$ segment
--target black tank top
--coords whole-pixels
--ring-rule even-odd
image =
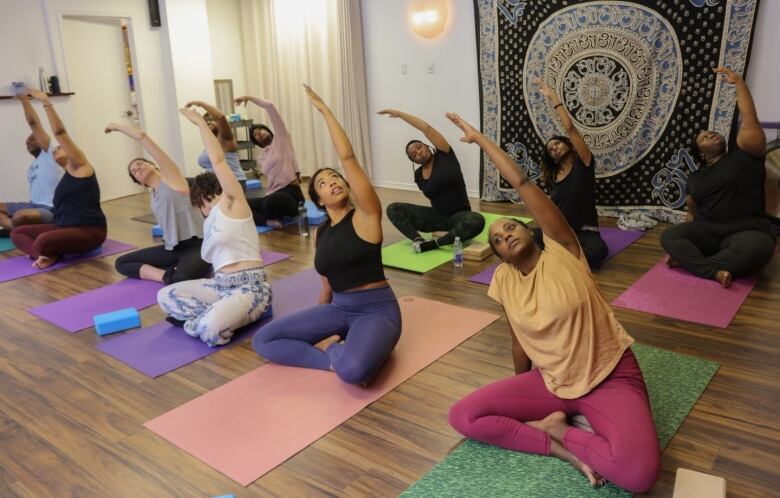
[[[381,255],[381,243],[376,244],[370,243],[360,238],[355,231],[352,221],[354,213],[354,208],[338,223],[332,226],[327,222],[318,228],[314,265],[317,272],[327,278],[334,292],[343,292],[353,288],[371,283],[385,280]]]
[[[595,202],[595,172],[594,159],[591,159],[591,164],[587,167],[578,156],[571,170],[564,179],[559,182],[554,182],[550,187],[550,197],[563,214],[567,221],[574,230],[580,230],[583,226],[598,227],[598,217]]]
[[[72,176],[66,171],[55,190],[53,201],[53,213],[55,225],[60,226],[90,225],[97,226],[106,226],[106,218],[100,206],[100,188],[95,174],[84,178]]]

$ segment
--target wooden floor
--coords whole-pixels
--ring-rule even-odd
[[[91,496],[109,497],[210,496],[233,493],[239,496],[395,496],[433,467],[460,438],[445,421],[449,406],[473,389],[513,373],[507,322],[504,317],[245,489],[144,428],[141,424],[263,364],[247,341],[152,381],[92,347],[101,340],[91,329],[71,335],[28,314],[25,309],[122,280],[113,270],[114,256],[0,285],[0,497]],[[719,362],[720,370],[663,454],[663,474],[652,496],[669,496],[678,466],[723,476],[728,482],[729,496],[778,497],[780,480],[780,258],[775,258],[728,329],[710,328],[616,308],[617,317],[639,342]],[[398,296],[415,295],[501,314],[500,307],[486,296],[486,288],[466,280],[493,260],[478,264],[467,262],[461,271],[448,263],[423,276],[390,269],[386,271]],[[608,301],[616,297],[660,258],[659,225],[595,274]],[[150,226],[129,218],[150,212],[145,194],[105,203],[110,237],[140,246],[151,245]],[[313,241],[299,237],[294,226],[285,232],[261,235],[262,247],[291,253],[294,257],[267,268],[273,280],[313,266]],[[382,201],[424,201],[419,193],[380,189]],[[157,306],[141,312],[145,326],[163,319]],[[482,211],[518,212],[513,205],[481,203]],[[390,242],[400,240],[400,234],[385,221],[385,239]],[[18,255],[11,251],[0,258]]]

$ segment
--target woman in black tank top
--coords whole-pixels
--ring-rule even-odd
[[[27,225],[13,230],[11,236],[15,245],[29,256],[34,259],[33,266],[38,269],[45,269],[56,263],[62,255],[76,253],[86,253],[98,248],[107,239],[106,219],[100,205],[100,190],[95,171],[83,152],[71,139],[47,95],[38,90],[26,89],[29,96],[41,102],[49,121],[52,132],[60,145],[54,151],[53,155],[56,162],[66,170],[55,191],[53,202],[54,224]]]
[[[401,315],[397,300],[384,276],[381,259],[382,227],[382,207],[377,194],[357,160],[347,136],[331,111],[318,95],[305,85],[307,94],[315,108],[323,115],[345,173],[344,177],[335,170],[327,168],[316,171],[309,182],[309,194],[313,202],[328,213],[329,219],[317,232],[315,267],[322,277],[323,288],[318,306],[273,321],[258,332],[253,341],[254,350],[267,359],[280,364],[333,371],[346,383],[364,385],[371,381],[390,355],[401,334]],[[354,206],[349,198],[353,194]]]
[[[595,203],[595,178],[593,154],[574,125],[565,107],[553,90],[542,79],[536,79],[540,92],[549,99],[563,126],[567,136],[554,136],[547,141],[542,161],[544,180],[548,187],[550,196],[574,231],[590,266],[595,268],[607,257],[608,249],[598,230],[598,218]]]

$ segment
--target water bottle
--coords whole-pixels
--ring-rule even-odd
[[[456,237],[454,243],[454,266],[457,268],[462,268],[464,259],[463,254],[463,245],[461,241],[460,237]]]
[[[49,93],[48,83],[46,74],[43,68],[44,67],[39,67],[39,84],[40,90],[44,93]]]
[[[298,219],[299,235],[305,237],[309,237],[309,224],[307,210],[303,202],[300,202],[298,208]]]

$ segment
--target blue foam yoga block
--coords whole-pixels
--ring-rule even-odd
[[[101,336],[141,326],[141,322],[139,312],[134,308],[126,308],[111,312],[95,315],[93,318],[97,334]]]
[[[152,226],[152,236],[155,237],[161,237],[163,236],[163,232],[161,226],[156,224]]]
[[[323,223],[327,218],[327,214],[323,211],[317,208],[315,204],[311,200],[306,200],[305,205],[310,225],[319,225]]]
[[[258,179],[251,179],[246,181],[246,189],[249,190],[259,189],[263,186],[262,185],[261,181]]]
[[[233,494],[229,494],[227,495],[222,495],[214,497],[212,498],[235,498],[235,495]]]

